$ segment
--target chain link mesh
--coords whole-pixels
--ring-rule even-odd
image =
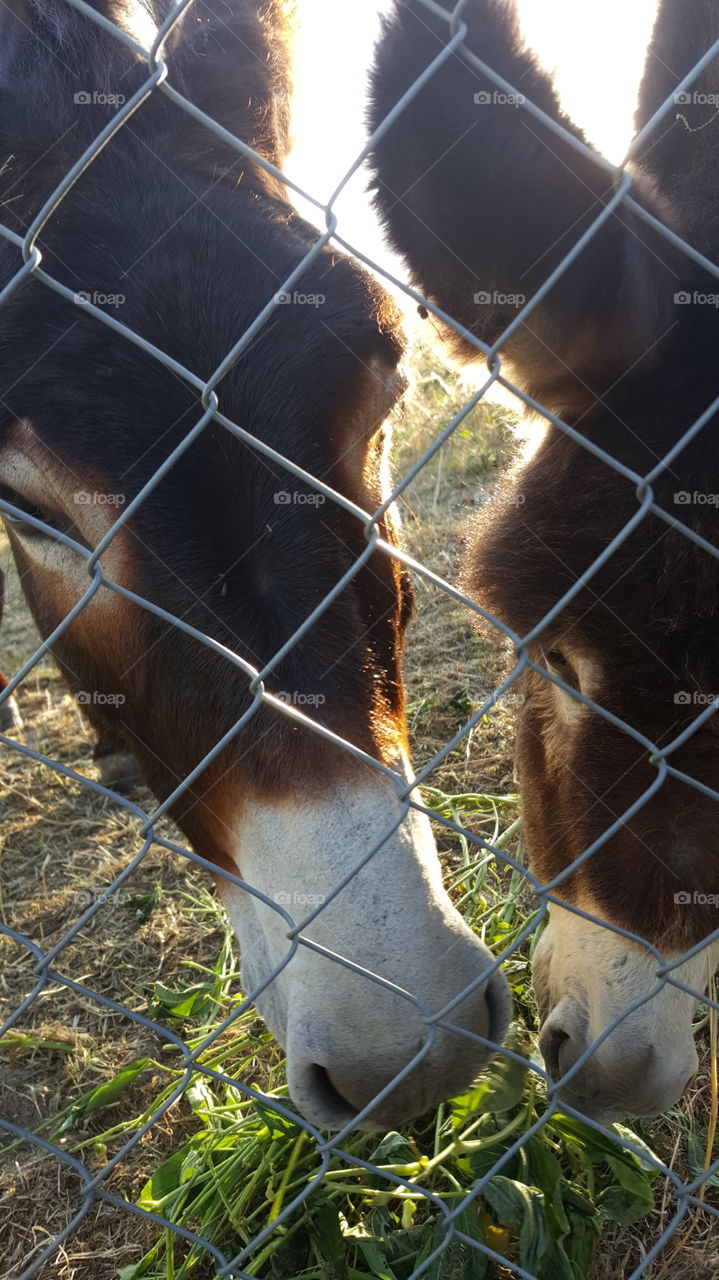
[[[85,559],[88,585],[77,604],[0,691],[0,704],[8,700],[102,587],[177,627],[236,667],[248,678],[251,706],[164,802],[151,812],[4,733],[0,744],[113,801],[141,824],[142,846],[98,901],[93,902],[56,944],[46,951],[1,920],[0,932],[30,954],[36,966],[36,983],[0,1029],[4,1035],[53,984],[146,1027],[181,1055],[184,1075],[162,1104],[96,1173],[65,1149],[0,1116],[3,1129],[73,1170],[82,1182],[82,1203],[64,1229],[28,1258],[20,1280],[40,1274],[98,1201],[113,1206],[117,1213],[138,1215],[205,1249],[219,1277],[242,1277],[263,1246],[318,1189],[334,1157],[430,1203],[446,1228],[441,1242],[412,1273],[412,1279],[428,1273],[454,1239],[526,1280],[533,1274],[461,1230],[461,1214],[558,1110],[582,1120],[646,1162],[647,1152],[556,1099],[558,1087],[539,1066],[505,1046],[502,1055],[534,1072],[547,1090],[548,1107],[453,1207],[423,1186],[346,1152],[342,1145],[353,1125],[327,1138],[288,1107],[200,1061],[207,1050],[292,960],[301,946],[313,948],[372,982],[396,991],[391,984],[305,937],[308,925],[379,850],[413,807],[522,875],[535,894],[539,908],[510,948],[496,958],[490,974],[537,931],[553,902],[631,941],[634,935],[564,902],[561,886],[633,817],[671,776],[718,800],[719,793],[675,768],[672,755],[717,712],[714,701],[677,737],[662,747],[531,659],[528,649],[651,513],[716,559],[719,550],[657,503],[652,485],[719,410],[719,396],[647,475],[633,471],[519,389],[503,372],[502,353],[507,342],[622,205],[706,271],[719,278],[719,268],[633,200],[631,175],[602,159],[523,96],[521,108],[607,171],[615,194],[497,341],[489,347],[433,303],[341,237],[334,208],[341,194],[387,130],[446,60],[458,56],[508,95],[518,90],[466,47],[465,0],[449,14],[432,0],[421,0],[427,10],[447,20],[447,44],[386,117],[325,205],[303,190],[267,160],[213,120],[168,83],[162,45],[194,0],[179,0],[148,51],[82,0],[65,1],[143,58],[147,76],[52,192],[23,238],[0,223],[0,235],[20,252],[22,264],[0,294],[0,307],[30,275],[73,304],[76,296],[44,267],[37,241],[78,179],[151,94],[163,95],[237,152],[312,204],[327,227],[277,292],[292,292],[325,244],[339,245],[475,346],[487,358],[488,378],[401,478],[386,501],[374,512],[364,510],[220,412],[216,386],[275,312],[277,295],[265,305],[206,382],[91,301],[83,309],[185,381],[200,397],[203,413],[92,551],[0,498],[0,508],[59,540]],[[158,821],[264,704],[343,749],[393,783],[401,802],[401,816],[327,898],[298,925],[281,905],[226,871],[218,873],[284,917],[289,943],[285,956],[259,987],[194,1049],[166,1027],[66,977],[56,965],[64,950],[133,874],[154,845],[217,874],[214,864],[157,831]],[[101,559],[114,538],[199,435],[215,422],[280,470],[341,507],[362,525],[367,549],[264,667],[258,668],[197,629],[105,576]],[[637,511],[584,573],[527,635],[518,635],[449,582],[381,535],[382,516],[496,384],[512,393],[530,409],[635,486]],[[496,629],[511,643],[517,660],[508,676],[409,785],[354,745],[271,693],[264,683],[281,661],[313,627],[371,556],[379,552],[395,560]],[[645,750],[657,774],[645,792],[559,875],[544,884],[508,852],[422,804],[414,787],[422,784],[530,668],[635,740]],[[227,1257],[208,1240],[110,1192],[107,1178],[168,1111],[194,1076],[224,1084],[296,1124],[310,1136],[318,1158],[316,1175],[236,1257]],[[631,1275],[644,1276],[692,1207],[719,1216],[702,1198],[703,1187],[719,1169],[719,1159],[693,1180],[685,1181],[663,1162],[652,1159],[676,1205],[670,1221]],[[707,939],[668,964],[657,948],[641,940],[656,962],[655,988],[615,1017],[598,1040],[588,1046],[567,1075],[575,1075],[626,1017],[669,985],[690,991],[674,972],[688,959],[719,938],[719,928]],[[466,994],[467,988],[438,1013],[423,1009],[429,1031],[426,1044],[383,1093],[395,1087],[427,1052],[440,1027],[471,1036],[451,1022],[452,1009]],[[633,140],[625,166],[674,107],[674,93]],[[717,41],[677,87],[677,94],[688,89],[719,50]],[[716,1011],[715,1001],[691,991]]]

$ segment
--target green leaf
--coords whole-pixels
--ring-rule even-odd
[[[412,1148],[405,1137],[391,1130],[367,1158],[369,1162],[379,1166],[416,1166],[418,1158],[416,1150]],[[386,1179],[382,1174],[377,1175],[367,1172],[367,1182],[369,1186],[384,1190],[388,1189]]]
[[[538,1280],[586,1280],[586,1271],[578,1275],[575,1267],[568,1257],[563,1244],[554,1240],[543,1259],[538,1275]]]
[[[266,1126],[272,1139],[291,1138],[296,1139],[300,1131],[299,1127],[293,1122],[273,1110],[265,1104],[256,1099],[252,1099],[252,1107]]]
[[[99,1086],[77,1104],[75,1115],[85,1115],[112,1105],[118,1098],[135,1080],[141,1073],[153,1065],[151,1059],[143,1058],[134,1061],[116,1075],[111,1081]]]
[[[698,1133],[692,1129],[687,1133],[687,1161],[692,1179],[696,1179],[704,1172],[705,1154],[704,1145],[701,1140]]]
[[[646,1142],[642,1139],[631,1129],[619,1123],[614,1123],[610,1128],[623,1142],[630,1143],[642,1153],[644,1153],[644,1158],[640,1156],[633,1156],[643,1170],[652,1177],[658,1176],[659,1171],[656,1166],[657,1157]],[[614,1146],[614,1153],[618,1152],[616,1146]]]
[[[471,1154],[468,1159],[462,1158],[456,1162],[459,1169],[468,1173],[467,1181],[471,1184],[484,1177],[495,1167],[499,1158],[506,1152],[516,1139],[516,1135],[510,1134],[501,1141],[490,1145]],[[519,1172],[519,1158],[516,1154],[502,1166],[505,1176],[512,1178]]]
[[[563,1241],[563,1246],[572,1266],[575,1280],[585,1280],[589,1274],[596,1247],[601,1235],[601,1226],[598,1214],[591,1210],[592,1216],[588,1218],[585,1205],[577,1212],[567,1202],[567,1197],[565,1191],[565,1202],[570,1223],[570,1235]]]
[[[194,1113],[205,1119],[210,1118],[217,1108],[218,1104],[206,1078],[202,1076],[194,1077],[191,1084],[185,1091],[184,1096]]]
[[[525,1065],[501,1054],[489,1063],[476,1087],[451,1101],[453,1130],[458,1131],[484,1111],[494,1113],[513,1110],[522,1100],[528,1069]],[[520,1054],[528,1055],[528,1038],[526,1032],[516,1024],[511,1025],[507,1038],[507,1046]]]
[[[652,1197],[650,1179],[637,1160],[632,1157],[630,1153],[616,1152],[612,1155],[607,1157],[607,1162],[621,1187],[638,1197],[648,1199],[651,1203]]]
[[[562,1189],[564,1205],[570,1217],[578,1215],[591,1219],[596,1219],[596,1209],[588,1196],[569,1184],[565,1183]]]
[[[480,1219],[477,1204],[471,1203],[455,1219],[455,1228],[471,1239],[484,1244],[485,1238]],[[489,1260],[484,1252],[458,1241],[457,1243],[464,1246],[466,1253],[466,1271],[460,1274],[468,1280],[482,1280],[487,1275]],[[456,1272],[459,1280],[460,1273]]]
[[[426,1221],[408,1228],[397,1230],[393,1230],[383,1238],[383,1242],[388,1262],[393,1265],[412,1256],[414,1268],[428,1256],[432,1248],[432,1239],[433,1221]]]
[[[713,1187],[719,1186],[719,1170],[715,1171],[710,1177],[705,1177],[706,1163],[706,1136],[691,1129],[687,1135],[687,1159],[692,1178],[703,1177],[706,1185]]]
[[[379,1206],[372,1209],[361,1222],[344,1230],[343,1237],[345,1244],[354,1243],[360,1248],[366,1263],[372,1268],[371,1273],[372,1277],[387,1277],[391,1280],[395,1276],[394,1265],[402,1266],[401,1276],[406,1275],[408,1258],[412,1260],[412,1270],[420,1265],[430,1254],[435,1246],[433,1242],[433,1224],[431,1220],[403,1229],[397,1229],[395,1217],[386,1206]],[[351,1269],[353,1275],[358,1273]]]
[[[585,1153],[593,1163],[604,1158],[608,1148],[613,1151],[618,1150],[617,1146],[601,1135],[589,1125],[562,1114],[555,1114],[552,1119],[552,1125],[575,1150]]]
[[[600,1171],[597,1177],[596,1205],[600,1208],[603,1217],[623,1225],[630,1225],[645,1216],[654,1207],[651,1183],[657,1172],[648,1158],[652,1154],[649,1147],[630,1130],[617,1124],[612,1130],[620,1141],[628,1141],[637,1146],[644,1155],[622,1150],[617,1142],[586,1125],[565,1116],[554,1116],[554,1124],[574,1149],[578,1151],[590,1166],[607,1166],[612,1181]]]
[[[606,1156],[606,1161],[615,1177],[618,1185],[605,1187],[597,1197],[597,1201],[605,1217],[624,1225],[630,1225],[645,1216],[653,1207],[653,1196],[650,1177],[631,1153],[620,1152],[615,1149],[614,1153]]]
[[[375,1238],[363,1236],[354,1236],[361,1251],[365,1261],[370,1268],[371,1274],[377,1280],[398,1280],[397,1276],[388,1263],[384,1249],[379,1241]]]
[[[545,1142],[539,1137],[534,1137],[523,1146],[528,1168],[527,1180],[531,1185],[544,1192],[546,1213],[554,1238],[561,1239],[569,1232],[569,1224],[565,1211],[562,1196],[562,1190],[564,1179],[560,1164]]]
[[[518,1252],[520,1265],[531,1273],[540,1274],[543,1259],[552,1247],[553,1241],[547,1218],[543,1192],[497,1174],[486,1186],[483,1194],[485,1200],[502,1223],[512,1226],[518,1234]]]
[[[217,1003],[214,993],[214,987],[208,983],[176,990],[169,989],[159,982],[153,985],[153,997],[149,1004],[150,1015],[158,1020],[169,1018],[179,1020],[193,1018],[201,1022],[206,1021],[215,1011]]]
[[[633,1131],[619,1124],[612,1125],[606,1135],[601,1133],[581,1121],[559,1114],[553,1117],[552,1124],[575,1149],[584,1151],[594,1164],[619,1156],[623,1159],[631,1161],[635,1168],[641,1168],[647,1175],[656,1176],[657,1172],[655,1164],[651,1162],[652,1150]],[[622,1152],[621,1143],[631,1143],[645,1154],[645,1158],[635,1155],[630,1151]],[[611,1139],[609,1133],[614,1133],[618,1141]]]
[[[619,1186],[609,1186],[597,1196],[597,1202],[604,1217],[610,1221],[627,1226],[637,1222],[647,1214],[653,1206],[651,1197],[646,1200]]]
[[[139,1207],[155,1212],[163,1206],[166,1199],[178,1190],[182,1184],[183,1164],[188,1151],[187,1144],[156,1169],[142,1189],[137,1201]]]
[[[336,1280],[347,1280],[347,1266],[345,1244],[342,1235],[338,1209],[328,1198],[320,1193],[315,1193],[308,1219],[309,1231],[317,1253],[328,1265],[330,1275]]]
[[[130,1265],[126,1267],[118,1268],[117,1274],[118,1280],[142,1280],[140,1278],[148,1275],[152,1266],[157,1260],[160,1250],[160,1242],[158,1242],[148,1251],[138,1263]]]
[[[453,1235],[435,1260],[427,1273],[427,1280],[483,1280],[487,1274],[488,1260],[486,1254]],[[471,1239],[485,1243],[477,1209],[471,1204],[459,1214],[455,1221],[456,1228]],[[432,1251],[438,1247],[446,1240],[449,1233],[449,1226],[441,1215],[435,1224],[432,1240]]]
[[[143,923],[147,921],[154,910],[158,906],[162,899],[162,888],[160,884],[155,884],[149,893],[131,896],[127,901],[127,905],[134,913],[139,923]]]
[[[395,1131],[390,1131],[367,1158],[369,1162],[379,1165],[396,1164],[414,1164],[417,1160],[417,1153],[410,1145],[406,1137]]]

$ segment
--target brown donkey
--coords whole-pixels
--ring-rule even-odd
[[[168,798],[227,734],[224,748],[178,794],[171,811],[194,850],[256,891],[218,876],[218,886],[240,941],[244,985],[287,1052],[291,1097],[309,1120],[331,1129],[346,1125],[385,1088],[389,1090],[364,1122],[368,1128],[394,1126],[469,1083],[488,1055],[481,1038],[502,1039],[507,1019],[507,990],[500,974],[486,975],[492,956],[457,915],[444,891],[429,820],[401,798],[411,787],[400,665],[404,631],[412,608],[411,584],[393,556],[369,551],[362,511],[376,511],[386,495],[387,415],[403,386],[397,367],[403,348],[394,308],[372,278],[346,257],[325,248],[309,259],[294,292],[278,295],[319,238],[290,204],[280,181],[156,89],[110,140],[51,214],[40,235],[41,268],[74,295],[67,298],[27,273],[0,305],[0,496],[19,574],[40,631],[50,636],[89,587],[88,558],[108,531],[117,530],[100,557],[103,585],[54,642],[54,652],[100,736],[135,757],[158,798]],[[93,7],[135,40],[132,49],[63,0],[11,0],[0,8],[0,290],[10,285],[24,264],[17,244],[75,161],[148,78],[147,50],[173,3],[108,0]],[[279,0],[197,1],[173,28],[164,48],[169,85],[276,166],[288,146],[290,8]],[[344,496],[344,506],[309,486],[215,419],[205,425],[127,520],[121,514],[203,416],[202,387],[273,298],[278,304],[215,386],[222,415]],[[249,678],[287,648],[266,677],[266,687],[357,748],[355,756],[265,699],[244,724],[256,696]],[[88,301],[170,357],[170,367],[88,312]],[[307,633],[287,644],[346,575],[345,585]],[[445,1016],[455,1031],[431,1022],[467,986],[470,992]],[[309,918],[297,946],[288,921]],[[379,532],[393,540],[389,517]]]
[[[376,201],[392,244],[405,256],[418,287],[445,312],[498,352],[515,385],[575,430],[573,437],[549,421],[539,449],[508,483],[523,503],[500,504],[476,522],[466,565],[467,592],[511,629],[532,665],[522,676],[525,700],[518,724],[517,758],[531,871],[545,884],[560,876],[548,925],[536,950],[534,969],[543,1054],[555,1079],[569,1073],[561,1098],[598,1118],[659,1111],[677,1100],[697,1067],[691,1027],[695,1002],[718,958],[713,944],[671,971],[678,985],[658,980],[662,956],[671,965],[719,926],[719,725],[710,715],[694,729],[693,721],[719,697],[719,463],[714,412],[719,386],[719,284],[715,276],[640,217],[639,205],[714,262],[719,254],[719,212],[714,185],[719,158],[719,58],[710,61],[688,87],[680,83],[719,37],[717,0],[663,0],[642,83],[637,123],[641,130],[668,98],[672,109],[642,138],[628,167],[633,201],[607,208],[617,191],[617,174],[571,142],[580,132],[562,112],[548,78],[523,46],[514,7],[503,0],[472,0],[457,7],[471,57],[452,52],[375,147]],[[451,24],[419,0],[409,0],[388,17],[374,75],[373,129],[451,39]],[[573,262],[504,341],[504,332],[604,210],[604,220]],[[635,523],[599,571],[584,576],[634,517]],[[704,428],[663,465],[673,447],[703,414]],[[454,334],[454,348],[464,359],[482,358],[471,342]],[[525,107],[529,100],[567,132],[558,133]],[[472,53],[504,80],[499,84],[471,63]],[[676,517],[709,545],[692,541],[676,524]],[[547,616],[570,590],[561,612]]]

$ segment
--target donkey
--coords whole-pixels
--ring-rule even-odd
[[[213,418],[124,523],[121,512],[205,413],[198,389],[177,368],[206,382],[316,242],[319,234],[295,212],[278,177],[156,90],[122,126],[56,208],[39,237],[43,271],[83,299],[76,305],[28,272],[0,307],[0,496],[20,580],[40,631],[48,637],[88,588],[87,557],[109,529],[118,528],[101,556],[102,587],[57,639],[53,652],[100,736],[136,758],[155,795],[167,799],[251,707],[256,694],[235,655],[259,672],[367,551],[364,519],[310,488]],[[412,792],[401,671],[403,637],[412,609],[412,584],[394,556],[376,550],[266,679],[266,689],[313,711],[324,737],[265,700],[171,806],[188,844],[216,867],[218,889],[239,939],[244,986],[287,1053],[290,1096],[309,1122],[332,1130],[352,1123],[383,1089],[387,1094],[361,1120],[369,1130],[396,1125],[470,1083],[507,1027],[508,993],[489,952],[457,914],[444,890],[428,817],[401,799]],[[358,264],[326,247],[309,262],[293,297],[284,297],[216,387],[220,413],[369,513],[388,497],[386,417],[402,390],[402,338],[394,305]],[[107,0],[92,7],[134,41],[131,47],[64,0],[13,0],[0,8],[0,196],[5,227],[21,238],[69,168],[148,77],[148,51],[173,4]],[[171,29],[162,50],[170,85],[275,167],[288,148],[292,14],[282,0],[198,0]],[[88,311],[87,299],[176,362],[171,368]],[[7,234],[0,242],[0,288],[16,278],[22,255]],[[389,514],[378,529],[389,545],[395,538]],[[309,918],[298,943],[287,921]],[[214,641],[214,649],[173,622]]]
[[[374,148],[376,203],[391,243],[405,257],[417,287],[439,308],[496,351],[517,388],[536,403],[545,433],[507,485],[523,501],[494,504],[471,528],[464,572],[468,594],[511,629],[533,665],[525,671],[516,750],[530,868],[543,884],[563,875],[533,960],[543,1055],[563,1101],[599,1119],[658,1112],[677,1101],[697,1068],[691,1021],[696,1002],[719,958],[715,943],[679,965],[678,959],[717,930],[719,742],[715,717],[692,729],[693,720],[719,695],[719,586],[716,507],[719,478],[715,414],[666,466],[660,463],[719,393],[717,279],[640,217],[643,208],[713,261],[719,252],[719,212],[712,188],[719,158],[719,59],[712,60],[686,91],[677,87],[719,36],[718,0],[663,0],[649,49],[636,122],[641,131],[668,98],[672,110],[641,139],[627,168],[634,205],[620,202],[553,286],[503,342],[501,336],[615,195],[615,174],[571,142],[582,134],[561,109],[550,80],[523,45],[515,8],[502,0],[472,0],[457,7],[470,57],[458,50],[446,58]],[[391,11],[376,55],[371,116],[373,130],[449,41],[451,22],[416,0]],[[598,572],[582,578],[645,501],[646,512]],[[482,356],[469,337],[449,336],[461,359]],[[650,510],[639,480],[657,468],[650,489],[665,519]],[[565,132],[558,134],[522,104],[531,101]],[[501,86],[471,64],[471,53],[505,80]],[[564,594],[582,584],[558,615],[540,625]],[[586,446],[597,446],[631,473],[622,474]],[[574,439],[541,413],[541,406],[575,430]],[[677,519],[712,545],[703,548],[683,533]],[[658,957],[665,957],[673,981],[662,982]],[[689,731],[664,762],[657,754]]]

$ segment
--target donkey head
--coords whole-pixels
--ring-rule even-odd
[[[562,114],[551,84],[523,45],[512,4],[469,0],[458,17],[467,27],[466,48],[444,62],[376,146],[377,204],[394,244],[405,254],[419,288],[488,346],[512,385],[571,428],[571,435],[545,414],[546,433],[534,457],[508,482],[508,500],[476,520],[464,571],[469,594],[513,630],[525,675],[517,750],[530,868],[543,884],[553,882],[551,918],[535,952],[534,969],[545,1059],[564,1100],[597,1117],[661,1110],[678,1097],[697,1066],[691,1028],[695,999],[717,959],[716,947],[679,960],[717,927],[719,737],[715,721],[692,725],[719,692],[719,582],[716,528],[719,476],[713,405],[719,390],[717,280],[650,221],[655,218],[711,259],[719,252],[719,221],[711,184],[719,153],[719,59],[672,102],[677,86],[719,36],[719,12],[713,0],[664,0],[648,57],[638,117],[640,130],[668,98],[672,108],[640,142],[628,167],[632,200],[617,201],[618,176],[582,145],[578,129]],[[449,41],[450,24],[418,1],[399,7],[388,23],[375,74],[374,127]],[[516,325],[518,314],[596,222],[579,253]],[[510,95],[471,63],[474,54],[518,90]],[[476,345],[454,334],[454,347],[466,359],[478,357]],[[521,96],[540,108],[557,129],[522,108]],[[704,429],[667,457],[700,418]],[[703,542],[675,527],[677,515]]]
[[[370,276],[329,248],[311,256],[318,234],[294,212],[274,176],[156,91],[98,153],[41,229],[42,269],[77,301],[31,276],[15,280],[23,261],[15,240],[0,241],[0,287],[16,282],[0,311],[0,492],[21,581],[42,634],[51,635],[90,588],[91,554],[108,532],[98,589],[54,641],[54,652],[97,728],[135,756],[158,797],[176,796],[171,811],[194,849],[256,892],[218,876],[219,889],[240,939],[244,984],[288,1053],[290,1093],[309,1120],[330,1127],[346,1124],[420,1054],[417,1065],[369,1116],[368,1127],[393,1125],[468,1083],[487,1055],[478,1039],[428,1023],[467,985],[472,990],[445,1019],[478,1036],[501,1037],[507,1020],[502,977],[481,980],[492,957],[460,919],[443,890],[429,819],[403,799],[411,785],[400,665],[404,632],[412,607],[412,585],[392,554],[392,519],[366,520],[388,498],[386,417],[402,389],[397,314]],[[3,217],[20,240],[68,168],[148,77],[148,61],[67,4],[28,2],[3,9],[0,63],[0,147]],[[283,3],[191,5],[165,47],[169,84],[271,162],[280,164],[287,146],[288,32]],[[307,269],[214,385],[224,423],[206,414],[201,388],[307,255]],[[145,48],[171,4],[147,4],[95,5]],[[126,519],[127,507],[203,418],[206,423]],[[325,736],[314,733],[261,697],[262,690],[313,715]],[[342,496],[338,503],[283,468],[279,453]],[[139,341],[88,313],[87,299]],[[298,941],[291,922],[310,918]],[[368,537],[387,544],[369,555]]]

